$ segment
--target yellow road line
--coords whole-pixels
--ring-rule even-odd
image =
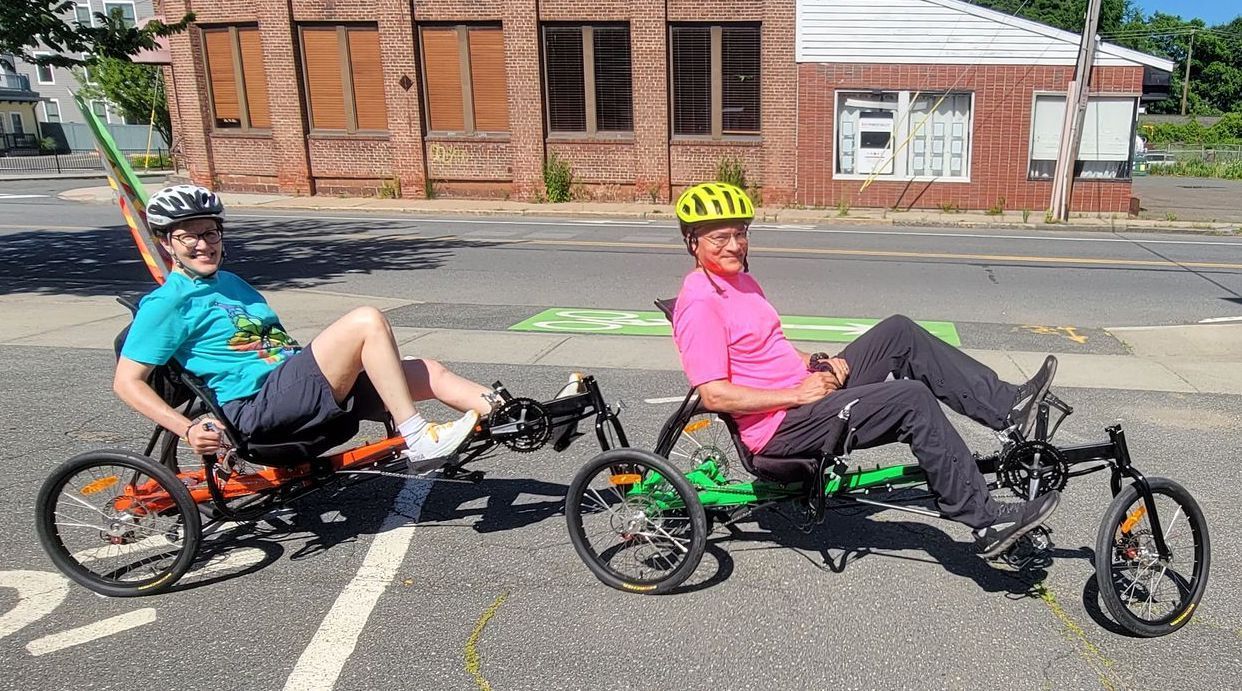
[[[1116,662],[1105,655],[1088,637],[1085,631],[1077,624],[1057,601],[1055,596],[1047,585],[1041,582],[1035,586],[1036,593],[1060,621],[1066,638],[1078,645],[1080,657],[1096,672],[1101,686],[1109,691],[1113,691],[1125,685],[1114,670]]]
[[[483,613],[477,621],[464,647],[464,663],[466,671],[471,675],[480,691],[490,691],[491,687],[481,672],[482,659],[477,649],[477,645],[487,624],[507,599],[510,594],[506,591],[499,595],[495,600]]]
[[[1209,262],[1176,262],[1165,260],[1123,259],[1109,259],[1028,255],[996,255],[967,253],[915,252],[845,249],[757,247],[750,251],[765,254],[793,254],[917,259],[941,259],[1001,262],[1072,264],[1107,266],[1147,266],[1173,268],[1225,269],[1242,270],[1242,264]],[[519,239],[505,239],[500,238],[489,241],[516,244],[580,247],[594,247],[668,249],[683,250],[684,246],[677,243],[651,243],[607,241]]]

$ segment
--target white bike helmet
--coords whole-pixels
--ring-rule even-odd
[[[160,190],[151,196],[146,206],[147,223],[156,231],[165,231],[180,222],[190,219],[207,218],[222,222],[225,218],[225,212],[222,202],[216,194],[204,187],[193,185],[175,185]]]

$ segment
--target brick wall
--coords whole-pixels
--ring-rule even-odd
[[[988,209],[1003,199],[1006,210],[1028,209],[1039,214],[1049,206],[1052,182],[1028,180],[1028,155],[1034,92],[1064,90],[1074,68],[1000,65],[956,66],[801,64],[799,68],[798,150],[797,154],[798,200],[807,205],[832,206],[842,202],[857,207],[934,208],[950,204],[962,209]],[[834,179],[835,149],[834,142],[835,90],[950,90],[974,93],[970,182],[916,182],[876,180],[863,191],[863,181]],[[1074,188],[1073,209],[1127,212],[1131,189],[1129,181],[1077,181]],[[1092,94],[1114,93],[1134,96],[1141,91],[1142,67],[1105,67],[1095,70]]]
[[[371,194],[388,179],[398,178],[403,197],[423,196],[427,176],[437,194],[535,198],[543,191],[542,164],[549,150],[570,161],[584,197],[667,201],[687,185],[714,177],[722,156],[741,158],[750,183],[760,187],[764,204],[778,205],[794,198],[805,204],[831,206],[844,199],[854,206],[872,206],[988,208],[1003,196],[1009,209],[1044,209],[1051,183],[1026,179],[1032,91],[1064,89],[1070,67],[861,65],[795,64],[795,3],[791,0],[476,0],[288,0],[273,2],[246,0],[164,0],[161,11],[171,17],[192,8],[201,24],[257,23],[261,30],[272,132],[239,138],[236,132],[214,134],[198,31],[173,36],[170,96],[176,137],[193,181],[227,189],[273,191],[295,194]],[[835,89],[947,89],[974,91],[971,183],[877,181],[860,193],[860,183],[832,177]],[[670,138],[669,104],[668,23],[722,20],[761,23],[761,132],[759,137],[710,141]],[[545,136],[539,21],[583,22],[626,21],[630,26],[634,124],[632,138],[596,141]],[[420,22],[502,22],[504,33],[510,131],[507,137],[425,137],[415,30]],[[296,28],[298,22],[371,22],[379,24],[388,130],[386,137],[323,136],[309,132],[304,111]],[[1074,208],[1126,211],[1130,193],[1129,182],[1080,182],[1075,185]],[[1100,68],[1095,92],[1140,92],[1141,68]],[[415,84],[408,91],[399,86],[404,76]]]

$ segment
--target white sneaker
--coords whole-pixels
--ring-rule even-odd
[[[478,420],[478,413],[472,410],[467,412],[460,418],[450,422],[434,424],[429,424],[427,428],[415,443],[404,451],[404,455],[413,464],[447,457],[453,455],[472,433]]]

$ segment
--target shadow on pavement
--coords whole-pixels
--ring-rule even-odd
[[[1040,597],[1038,585],[1047,575],[1046,569],[1037,566],[1015,572],[994,566],[975,555],[971,544],[954,540],[947,533],[935,526],[911,521],[869,520],[868,517],[883,510],[861,509],[856,512],[830,514],[827,521],[806,533],[793,525],[786,516],[763,510],[750,520],[758,526],[758,531],[746,530],[728,535],[713,535],[709,540],[709,553],[714,547],[718,571],[701,580],[699,576],[676,592],[701,590],[723,582],[735,571],[734,560],[738,554],[753,550],[792,549],[801,554],[817,568],[830,574],[840,574],[854,561],[871,556],[937,563],[950,573],[974,580],[984,591],[1003,593],[1015,597]],[[1091,551],[1058,549],[1054,546],[1049,555],[1054,559],[1090,559]],[[898,552],[924,551],[928,558]]]
[[[292,219],[273,221],[247,221],[242,227],[226,229],[225,268],[245,278],[257,288],[308,288],[332,284],[343,275],[395,270],[436,269],[461,248],[500,244],[421,237],[411,233],[400,223]],[[85,231],[33,230],[6,234],[0,240],[4,249],[0,259],[0,295],[15,292],[91,296],[109,296],[124,292],[144,292],[154,286],[125,226],[111,226]]]

